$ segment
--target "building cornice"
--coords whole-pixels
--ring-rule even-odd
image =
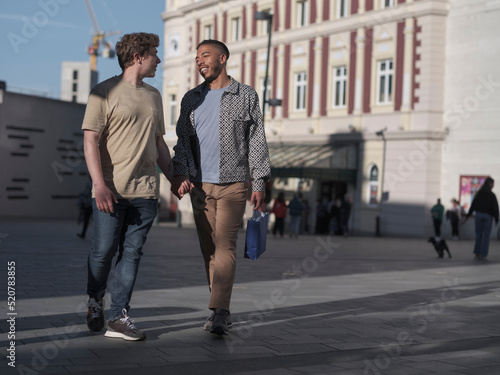
[[[449,0],[433,0],[431,1],[422,1],[400,4],[396,7],[376,10],[354,15],[341,19],[331,20],[319,23],[315,23],[305,27],[299,28],[294,28],[273,33],[272,44],[275,45],[284,43],[287,44],[292,43],[298,40],[306,40],[318,37],[354,31],[358,29],[370,28],[383,24],[401,21],[410,18],[417,18],[432,15],[446,17],[450,11],[450,5]],[[190,4],[171,11],[166,11],[162,13],[162,19],[165,21],[175,18],[187,16],[190,13],[208,8],[212,6],[220,5],[220,0],[207,0]],[[259,36],[239,42],[232,47],[232,53],[241,53],[249,49],[265,48],[267,41],[267,36]],[[247,4],[242,1],[242,5]]]
[[[337,35],[342,33],[355,31],[361,29],[365,29],[389,23],[399,22],[409,18],[417,18],[427,16],[440,16],[444,17],[448,15],[450,10],[449,0],[434,0],[399,4],[397,7],[372,11],[355,15],[342,19],[332,20],[314,24],[300,28],[294,28],[273,33],[271,43],[274,47],[284,44],[290,44],[300,41],[304,41],[326,36]],[[252,50],[265,49],[268,41],[267,35],[263,35],[242,40],[234,43],[227,42],[232,54],[240,54]],[[165,21],[178,17],[184,17],[189,16],[189,13],[203,9],[212,6],[217,5],[220,1],[212,0],[207,0],[202,2],[190,4],[173,11],[167,11],[162,14],[163,20]]]
[[[292,135],[268,136],[268,143],[274,144],[278,143],[289,144],[309,144],[313,145],[324,144],[328,144],[336,142],[355,142],[378,141],[382,141],[381,137],[376,135],[375,132],[352,132],[348,133],[316,134],[308,134],[306,138],[302,135]],[[448,133],[444,130],[435,131],[423,130],[421,131],[405,131],[385,132],[384,136],[387,141],[400,141],[423,140],[428,140],[441,141],[445,140]]]

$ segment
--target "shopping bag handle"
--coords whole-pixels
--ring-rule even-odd
[[[257,211],[254,211],[252,216],[251,219],[252,220],[258,222],[262,220],[267,214],[268,213],[264,212],[256,210]]]

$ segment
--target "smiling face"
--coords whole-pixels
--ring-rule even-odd
[[[214,45],[206,44],[200,46],[197,51],[197,55],[195,61],[198,70],[200,74],[208,83],[212,82],[219,77],[221,73],[224,69],[226,60],[226,55],[222,54],[220,50]]]

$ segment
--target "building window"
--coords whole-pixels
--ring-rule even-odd
[[[78,70],[74,70],[73,73],[73,79],[76,80],[78,79]]]
[[[338,18],[343,18],[348,16],[349,8],[348,9],[349,0],[338,0],[338,7],[337,12]]]
[[[392,7],[395,5],[395,0],[381,0],[381,8],[385,8]]]
[[[211,24],[207,25],[205,25],[204,30],[204,39],[212,39],[213,35],[213,28]]]
[[[77,102],[77,96],[76,95],[72,95],[72,102]]]
[[[346,106],[346,98],[347,76],[347,66],[341,66],[334,68],[334,78],[333,87],[334,91],[333,98],[333,108],[342,108]]]
[[[378,203],[378,196],[379,182],[378,184],[379,176],[378,167],[375,165],[371,165],[368,171],[369,175],[368,182],[368,198],[367,200],[369,205],[377,205]]]
[[[378,79],[377,104],[388,104],[392,103],[392,96],[393,74],[393,59],[388,59],[386,60],[382,60],[378,62],[378,66],[377,73]]]
[[[295,73],[295,105],[294,107],[295,111],[304,111],[306,104],[306,97],[307,79],[306,72]]]
[[[260,82],[261,92],[261,96],[259,97],[263,98],[262,101],[264,108],[264,113],[267,114],[269,113],[269,106],[268,101],[270,97],[271,87],[272,87],[271,83],[271,79],[272,78],[268,77],[267,84],[267,88],[265,98],[264,97],[264,82],[265,78],[262,78]]]
[[[240,18],[238,17],[234,18],[233,18],[231,22],[232,24],[232,41],[238,41],[241,39],[241,35]]]
[[[170,119],[169,124],[171,127],[175,127],[176,125],[177,120],[176,115],[177,102],[176,101],[176,96],[175,94],[171,94],[169,97],[169,109]]]
[[[77,91],[78,93],[78,85],[77,83],[73,83],[72,86],[72,92],[76,93]]]
[[[300,27],[307,26],[308,22],[308,2],[307,0],[297,1],[297,26]]]

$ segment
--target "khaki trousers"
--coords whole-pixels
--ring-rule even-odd
[[[248,184],[241,182],[228,184],[196,183],[191,195],[194,217],[205,266],[210,293],[209,309],[221,308],[230,311],[230,303],[236,268],[236,248],[238,232],[241,226],[247,200],[248,190]]]

